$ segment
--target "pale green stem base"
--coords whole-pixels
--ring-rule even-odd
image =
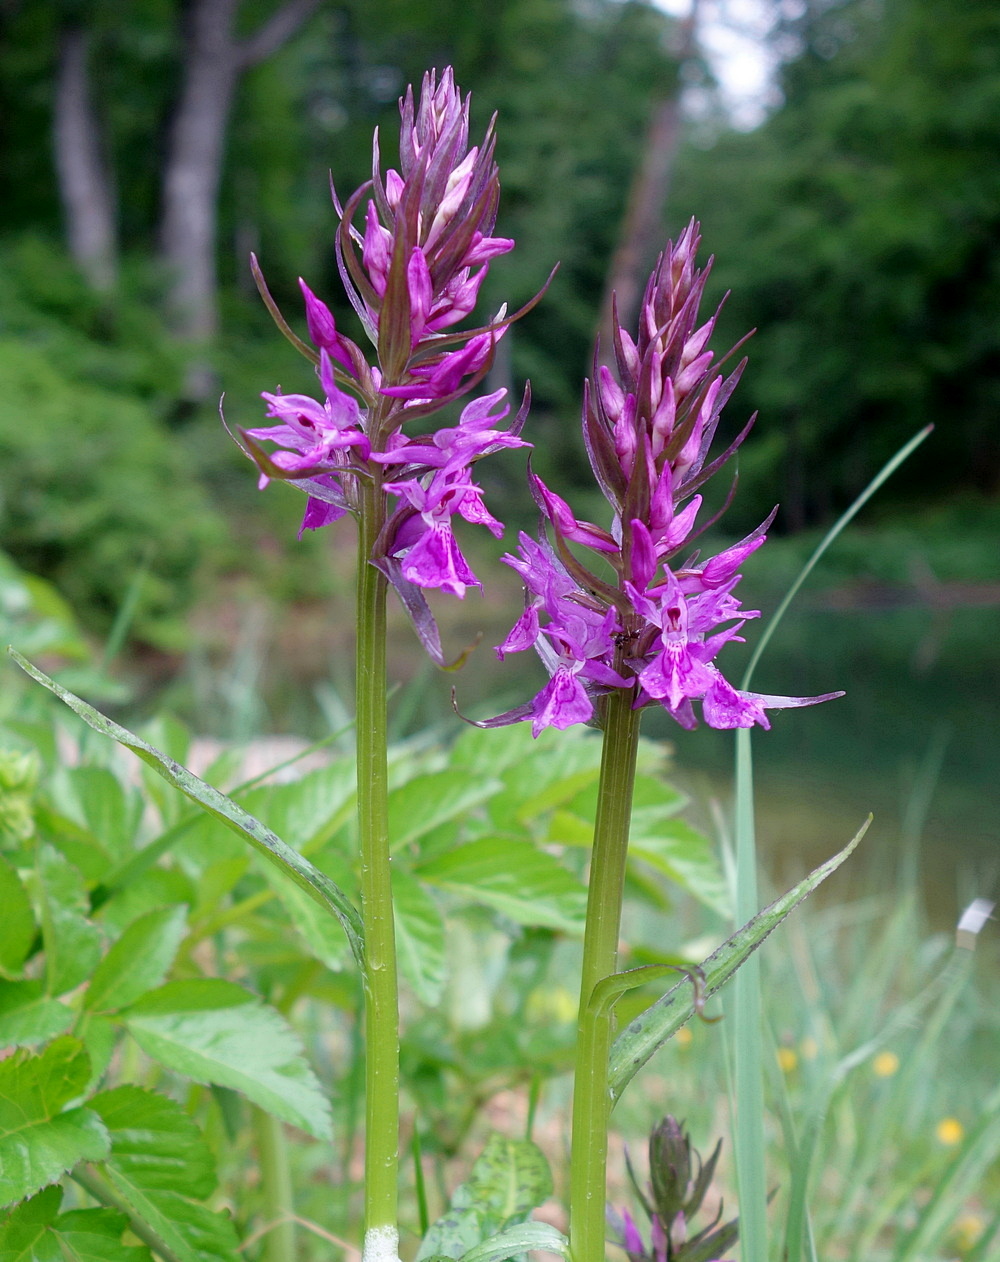
[[[258,1154],[262,1196],[262,1215],[266,1224],[274,1224],[262,1239],[260,1262],[292,1262],[296,1256],[296,1225],[293,1218],[294,1212],[293,1187],[286,1138],[282,1122],[260,1108],[253,1108],[253,1122]]]
[[[617,971],[618,946],[637,750],[640,712],[631,709],[632,691],[616,690],[606,701],[604,740],[587,909],[574,1086],[570,1172],[570,1250],[572,1262],[605,1262],[607,1135],[611,1106],[608,1084],[608,1064],[613,1023],[609,1012],[596,1015],[588,1009],[595,985]]]
[[[365,1258],[387,1262],[396,1257],[397,1203],[399,1107],[398,1000],[387,810],[386,616],[387,580],[368,561],[384,520],[384,495],[378,486],[364,486],[358,538],[356,692],[358,810],[362,911],[365,940],[366,1055],[365,1205]]]

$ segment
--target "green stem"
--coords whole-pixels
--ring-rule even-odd
[[[132,1232],[149,1247],[161,1262],[180,1262],[178,1256],[160,1237],[149,1224],[135,1214],[126,1200],[118,1194],[98,1172],[94,1166],[80,1165],[73,1170],[70,1177],[99,1203],[117,1210],[127,1218]]]
[[[619,937],[639,728],[640,712],[632,709],[633,691],[618,688],[606,701],[604,738],[585,930],[573,1105],[570,1181],[570,1249],[572,1262],[603,1262],[605,1254],[607,1135],[611,1104],[608,1083],[608,1066],[612,1029],[610,1010],[596,1013],[589,1004],[596,984],[617,971]]]
[[[296,1229],[292,1183],[286,1139],[282,1122],[262,1109],[256,1107],[252,1114],[257,1145],[262,1197],[262,1214],[266,1223],[271,1225],[263,1240],[260,1262],[289,1262],[296,1257]]]
[[[399,1106],[398,995],[389,850],[387,792],[386,635],[386,578],[368,561],[385,519],[385,497],[379,485],[365,482],[360,491],[362,499],[358,537],[356,683],[358,811],[362,909],[365,947],[366,1049],[365,1224],[364,1262],[392,1262],[397,1256],[397,1199]]]

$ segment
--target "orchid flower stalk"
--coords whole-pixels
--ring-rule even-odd
[[[753,423],[753,418],[720,455],[710,456],[721,414],[743,371],[744,359],[726,377],[721,368],[738,347],[717,362],[708,346],[719,312],[702,324],[697,316],[709,268],[696,269],[699,226],[692,220],[676,243],[669,243],[647,284],[635,339],[614,319],[614,371],[595,358],[594,374],[584,390],[583,431],[592,471],[612,510],[610,528],[577,519],[570,506],[538,477],[528,473],[543,527],[537,540],[522,533],[517,554],[503,558],[525,581],[525,610],[496,652],[500,655],[535,648],[550,678],[531,702],[486,721],[484,727],[528,720],[536,737],[545,726],[563,729],[580,722],[603,727],[604,742],[590,876],[581,983],[570,1164],[570,1250],[573,1262],[604,1262],[607,1137],[610,1109],[607,1073],[612,1031],[611,1013],[594,1002],[596,986],[616,971],[639,725],[642,709],[658,705],[685,729],[696,726],[695,702],[705,722],[716,728],[769,727],[768,711],[817,703],[839,694],[808,698],[772,696],[733,688],[715,663],[717,655],[758,612],[742,610],[735,593],[743,563],[763,544],[772,516],[739,542],[705,560],[691,545],[713,521],[699,524],[702,485],[735,454]],[[587,551],[601,558],[600,574],[579,558]]]
[[[426,74],[417,104],[410,89],[401,103],[400,168],[383,171],[376,133],[372,177],[338,209],[337,262],[348,297],[375,352],[370,357],[338,327],[330,307],[300,280],[311,347],[293,334],[278,312],[253,261],[259,287],[280,328],[316,366],[322,398],[277,392],[263,394],[274,424],[241,431],[243,446],[259,467],[262,488],[271,480],[287,481],[308,494],[301,531],[321,529],[350,514],[358,525],[356,689],[358,813],[366,998],[365,1262],[393,1262],[397,1258],[398,1076],[398,1002],[387,810],[386,598],[389,585],[396,589],[426,650],[443,666],[442,644],[423,591],[437,588],[461,598],[478,580],[459,548],[451,525],[456,514],[501,536],[504,527],[488,510],[472,473],[477,460],[501,448],[527,446],[518,436],[527,412],[528,395],[513,420],[502,389],[469,402],[451,427],[426,428],[426,419],[480,385],[491,365],[497,343],[513,319],[502,310],[481,328],[455,329],[474,309],[490,261],[513,248],[513,241],[493,235],[499,194],[492,121],[480,145],[469,144],[469,107],[448,70]]]

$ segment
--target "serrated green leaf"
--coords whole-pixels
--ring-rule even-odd
[[[101,1115],[111,1139],[111,1149],[101,1171],[132,1215],[141,1222],[183,1262],[238,1262],[238,1245],[233,1225],[226,1214],[214,1213],[199,1201],[212,1194],[217,1182],[212,1154],[197,1126],[174,1100],[133,1086],[124,1086],[102,1093],[91,1101],[95,1111]]]
[[[577,932],[583,927],[586,905],[586,891],[582,884],[551,855],[529,843],[488,838],[472,842],[418,867],[417,874],[428,883],[454,892],[472,901],[491,907],[519,923]]]
[[[859,843],[870,823],[870,817],[846,848],[815,870],[789,891],[755,916],[700,965],[701,975],[700,1000],[708,999],[723,986],[751,954],[794,908],[843,863]],[[686,979],[670,990],[630,1023],[615,1040],[610,1055],[608,1081],[613,1101],[617,1101],[625,1087],[648,1060],[695,1012],[695,1000],[693,984]]]
[[[84,1008],[91,1012],[112,1011],[125,1007],[139,999],[144,993],[162,983],[171,966],[185,931],[186,910],[183,906],[156,910],[139,917],[129,925],[95,970],[84,999]]]
[[[46,988],[49,995],[57,996],[73,989],[89,976],[100,956],[101,937],[98,929],[84,914],[89,906],[83,881],[79,873],[59,852],[49,845],[39,846],[35,875],[41,909],[41,919],[46,969]]]
[[[216,1187],[215,1166],[211,1151],[198,1127],[181,1106],[172,1099],[132,1085],[124,1085],[97,1095],[88,1103],[105,1124],[112,1143],[107,1161],[124,1176],[148,1190],[167,1190],[198,1199],[206,1199]]]
[[[416,878],[405,870],[397,868],[392,871],[392,884],[397,950],[401,972],[422,1002],[432,1007],[439,1002],[447,975],[444,920],[434,901]]]
[[[15,982],[0,982],[0,1047],[29,1046],[43,1042],[66,1031],[73,1023],[75,1013],[59,1001],[46,995],[42,981],[28,980]]]
[[[122,1241],[123,1234],[129,1227],[129,1221],[125,1215],[115,1210],[104,1208],[90,1208],[70,1211],[59,1216],[51,1226],[50,1231],[62,1249],[66,1262],[152,1262],[152,1255],[146,1246],[125,1245]]]
[[[425,1262],[435,1256],[459,1259],[500,1232],[524,1223],[530,1213],[552,1194],[552,1179],[546,1159],[536,1145],[527,1140],[510,1140],[494,1132],[473,1166],[469,1179],[454,1190],[448,1210],[430,1228],[418,1251],[416,1262]]]
[[[83,1045],[76,1039],[61,1036],[38,1056],[22,1049],[0,1063],[0,1205],[9,1205],[39,1191],[83,1160],[100,1160],[109,1148],[108,1134],[98,1115],[86,1107],[62,1111],[66,1104],[82,1093],[90,1073],[89,1059]]]
[[[390,792],[388,799],[389,829],[393,851],[397,851],[450,820],[467,814],[502,788],[500,781],[486,777],[457,777],[451,772],[445,771],[416,776]]]
[[[356,794],[356,779],[353,760],[340,759],[287,783],[252,789],[242,800],[247,810],[258,817],[267,819],[270,827],[280,836],[300,850],[311,849],[326,840],[332,830],[353,813]]]
[[[126,729],[117,724],[49,678],[13,649],[7,650],[24,671],[56,695],[94,729],[128,748],[203,809],[238,833],[266,858],[277,866],[340,920],[359,964],[363,967],[362,924],[358,911],[334,883],[240,805]]]
[[[58,1214],[63,1195],[61,1187],[49,1187],[16,1207],[0,1223],[0,1262],[64,1262],[58,1242],[48,1229]]]
[[[330,1136],[330,1104],[303,1056],[297,1036],[281,1015],[238,986],[215,978],[170,982],[144,997],[123,1016],[127,1027],[144,1051],[162,1064],[199,1082],[236,1088],[267,1111],[321,1139]]]
[[[3,910],[0,920],[0,976],[14,977],[19,974],[36,935],[36,927],[29,898],[16,870],[0,855],[0,906]]]
[[[105,1168],[108,1181],[133,1215],[148,1225],[180,1262],[241,1262],[242,1258],[233,1224],[226,1214],[213,1212],[204,1205],[169,1191],[148,1191],[124,1178],[116,1167],[110,1165]]]

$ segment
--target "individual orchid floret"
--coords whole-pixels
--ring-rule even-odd
[[[526,589],[526,608],[497,650],[500,656],[534,647],[551,678],[533,701],[485,722],[486,727],[530,719],[534,732],[573,721],[600,721],[601,699],[614,689],[628,690],[633,708],[658,705],[686,729],[697,725],[696,703],[706,724],[718,728],[769,726],[768,710],[813,704],[839,694],[807,698],[770,696],[732,688],[714,659],[759,612],[743,610],[735,593],[742,564],[763,544],[774,514],[741,541],[702,561],[696,552],[683,562],[677,559],[712,522],[698,524],[703,502],[697,489],[731,458],[750,429],[749,423],[719,456],[708,458],[722,412],[743,370],[744,360],[727,377],[721,370],[733,351],[717,362],[708,346],[716,317],[699,324],[698,309],[708,271],[694,266],[700,236],[693,220],[675,244],[667,244],[646,289],[635,340],[614,320],[613,367],[595,360],[594,378],[585,384],[583,426],[590,464],[612,511],[609,528],[578,519],[570,505],[532,473],[528,478],[543,524],[538,543],[521,540],[519,555],[502,558],[522,575]],[[567,628],[589,618],[585,652]],[[595,570],[581,559],[581,548],[602,560]]]

